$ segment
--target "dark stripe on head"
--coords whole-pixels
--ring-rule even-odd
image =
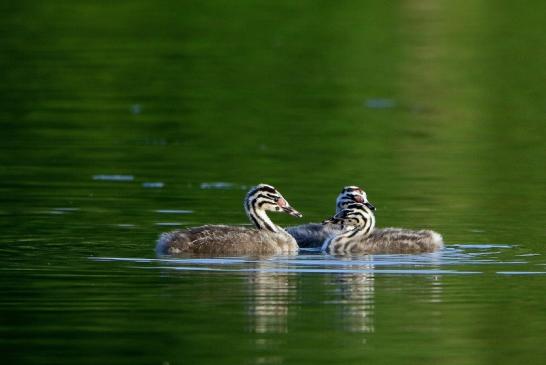
[[[257,193],[258,192],[267,192],[273,194],[278,194],[277,190],[274,188],[270,186],[266,185],[259,185],[254,187],[247,193],[247,197],[249,197]]]
[[[363,190],[359,187],[355,186],[347,186],[343,188],[342,193],[347,192],[357,191],[361,191]]]
[[[247,197],[249,197],[253,195],[258,191],[259,191],[259,188],[257,187],[252,188],[247,194]]]
[[[264,191],[274,194],[278,192],[277,191],[274,187],[266,185],[262,185],[257,187],[257,190]]]
[[[347,205],[346,209],[354,209],[363,210],[365,209],[363,204],[359,203],[351,203]]]
[[[373,215],[374,214],[372,210],[364,204],[360,203],[351,203],[347,205],[345,209],[356,211],[362,211],[368,213],[369,215]]]
[[[268,194],[266,195],[261,194],[257,195],[253,201],[257,201],[260,198],[264,199],[258,203],[258,207],[260,207],[260,208],[265,204],[267,203],[274,204],[276,203],[276,197],[272,197]]]

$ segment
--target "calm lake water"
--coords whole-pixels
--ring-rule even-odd
[[[546,4],[542,1],[516,2],[358,1],[335,2],[123,1],[111,3],[32,1],[3,2],[0,26],[0,229],[1,284],[0,311],[0,347],[3,364],[543,364],[546,358],[546,122]],[[274,215],[273,220],[282,226],[322,220],[333,213],[336,196],[343,185],[362,185],[377,208],[377,225],[435,229],[445,237],[446,249],[436,254],[333,257],[308,249],[293,257],[201,257],[159,258],[154,254],[155,239],[163,231],[208,223],[247,224],[241,202],[247,188],[262,181],[276,186],[304,218]]]

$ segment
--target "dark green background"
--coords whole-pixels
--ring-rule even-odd
[[[545,132],[546,128],[546,4],[542,1],[276,1],[7,1],[0,3],[0,150],[0,255],[2,262],[0,313],[0,347],[6,363],[307,364],[334,363],[507,364],[544,362],[545,275],[501,275],[499,271],[545,272],[546,212]],[[477,275],[414,275],[282,272],[287,268],[275,259],[240,264],[257,272],[227,272],[155,270],[161,265],[90,260],[96,256],[154,258],[154,241],[160,232],[172,228],[161,224],[246,223],[241,203],[245,187],[261,182],[274,184],[307,221],[319,221],[332,213],[337,193],[343,185],[362,185],[377,208],[378,225],[436,229],[449,244],[509,244],[498,249],[490,245],[483,251],[466,248],[439,258],[435,265],[482,273]],[[397,268],[421,268],[420,264],[399,257],[385,262]],[[131,181],[93,180],[96,175],[131,175]],[[201,189],[201,183],[232,182],[229,189]],[[310,255],[328,267],[345,261]],[[273,219],[281,225],[296,224],[292,217],[277,215]],[[161,209],[192,210],[192,214],[158,214]],[[477,265],[481,252],[495,265]],[[163,182],[163,188],[145,188],[148,182]],[[261,272],[280,264],[280,273]]]

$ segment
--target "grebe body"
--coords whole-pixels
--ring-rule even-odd
[[[275,188],[266,184],[261,184],[250,189],[245,198],[244,205],[248,217],[254,227],[219,225],[207,225],[169,232],[161,234],[156,244],[156,253],[172,255],[188,253],[207,255],[235,255],[254,254],[259,255],[296,253],[298,249],[297,241],[283,229],[273,223],[267,215],[267,212],[284,212],[293,216],[302,217],[301,213],[292,208],[289,204]]]

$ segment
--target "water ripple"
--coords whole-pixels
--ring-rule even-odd
[[[175,257],[163,256],[156,258],[111,257],[89,257],[95,261],[125,262],[137,264],[148,264],[137,268],[190,271],[233,272],[294,273],[311,273],[320,274],[327,273],[413,275],[462,275],[492,273],[503,275],[540,275],[545,273],[538,271],[518,271],[508,267],[528,267],[528,264],[545,265],[541,262],[530,262],[529,260],[538,259],[542,256],[529,253],[525,254],[502,250],[503,255],[499,255],[498,247],[509,249],[517,246],[495,244],[487,245],[471,245],[451,245],[440,252],[415,255],[392,254],[342,257],[337,257],[323,254],[314,250],[303,250],[298,256],[276,256],[264,258],[232,257],[205,258],[201,257]],[[477,254],[473,249],[488,250]],[[494,267],[492,272],[488,267]],[[520,260],[524,256],[527,260]]]

